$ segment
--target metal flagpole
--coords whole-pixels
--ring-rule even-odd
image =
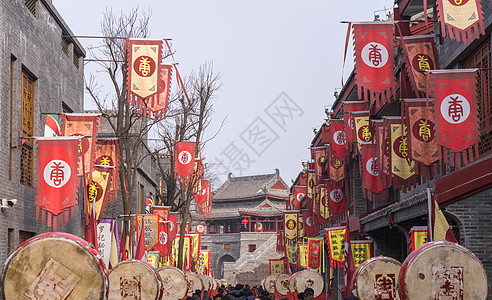
[[[432,215],[432,202],[430,189],[428,186],[427,190],[428,206],[428,229],[430,241],[426,241],[429,242],[433,241],[433,234]]]

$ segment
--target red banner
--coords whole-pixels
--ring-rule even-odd
[[[363,99],[369,102],[371,99],[375,99],[376,106],[379,107],[383,104],[389,101],[395,91],[394,68],[394,26],[393,22],[379,22],[353,24],[355,55],[355,63],[356,83],[358,87],[358,98]]]
[[[293,204],[293,210],[297,210],[300,209],[302,200],[306,195],[307,191],[307,186],[300,186],[296,185],[298,186],[293,186],[294,201]]]
[[[332,154],[330,157],[329,165],[330,167],[330,179],[336,182],[338,182],[344,179],[345,177],[345,159],[338,158],[336,157]]]
[[[323,239],[310,239],[312,238],[308,239],[308,268],[316,270],[320,269],[322,265],[322,259],[323,243]]]
[[[308,236],[312,236],[316,235],[317,231],[317,229],[314,218],[312,210],[306,209],[308,210],[302,210],[302,212],[304,220],[305,230],[305,234]]]
[[[145,105],[146,106],[141,108],[141,112],[143,110],[144,115],[153,113],[155,119],[164,119],[166,115],[166,111],[168,107],[171,84],[172,72],[172,65],[161,65],[160,70],[160,77],[159,79],[160,83],[158,87],[159,89],[157,97],[151,97],[142,100]],[[146,107],[149,111],[147,113]]]
[[[39,220],[39,213],[41,213],[41,222],[45,223],[47,214],[47,226],[56,230],[58,222],[58,215],[64,212],[64,220],[66,225],[68,223],[69,213],[69,209],[71,212],[71,219],[74,219],[74,207],[77,203],[77,193],[80,182],[80,179],[77,174],[77,169],[79,158],[79,138],[65,137],[58,137],[56,138],[39,138],[36,140],[37,144],[37,175],[36,200],[35,205],[37,206],[36,213],[36,220]],[[63,218],[59,218],[60,224]]]
[[[439,69],[439,64],[437,56],[437,50],[435,49],[435,45],[433,37],[425,36],[412,36],[410,37],[404,37],[401,41],[402,48],[406,59],[405,68],[408,75],[409,76],[412,89],[422,97],[431,92],[427,76],[426,71]]]
[[[330,181],[328,185],[328,194],[330,210],[333,214],[337,215],[342,213],[345,209],[345,198],[344,194],[345,194],[344,190],[345,190],[343,182],[337,183]]]
[[[178,222],[177,224],[177,219],[178,213],[176,212],[169,212],[169,233],[170,243],[172,243],[176,237]]]
[[[438,114],[436,121],[436,125],[437,143],[453,151],[459,152],[474,145],[477,141],[476,108],[476,69],[470,69],[468,70],[447,70],[435,71],[431,73],[435,92],[434,105],[434,109]]]
[[[80,141],[79,152],[83,153],[78,160],[80,160],[78,168],[77,175],[81,177],[84,172],[88,177],[88,182],[91,182],[91,178],[93,167],[95,144],[97,137],[97,129],[101,116],[100,114],[62,114],[62,136],[78,136],[85,137]]]
[[[160,256],[164,256],[170,254],[170,248],[169,227],[169,223],[165,219],[160,216],[159,215],[158,233],[157,238],[158,238],[157,242],[152,249],[154,251],[158,251],[160,252]]]
[[[472,28],[473,28],[475,39],[478,39],[478,24],[480,24],[481,34],[485,35],[483,20],[484,20],[482,7],[480,1],[481,0],[437,0],[436,2],[438,14],[438,19],[441,24],[441,33],[444,38],[446,35],[446,24],[448,28],[448,34],[452,40],[454,35],[457,41],[460,41],[460,34],[465,46],[467,43],[467,35],[470,42],[474,41],[472,34]]]
[[[363,188],[377,194],[383,191],[385,187],[381,181],[380,174],[378,158],[376,149],[376,145],[371,143],[363,143],[362,146],[362,161],[361,170],[363,170]]]
[[[120,150],[120,139],[97,139],[95,143],[95,147],[94,164],[95,167],[103,168],[106,172],[110,173],[111,180],[108,187],[109,202],[115,201],[119,183],[119,172]]]
[[[340,119],[339,120],[333,119],[331,121],[331,135],[332,140],[331,144],[331,152],[335,157],[340,158],[344,158],[348,154],[347,149],[347,136],[346,131],[344,127],[344,120]]]
[[[175,171],[181,178],[183,180],[193,173],[193,170],[195,158],[195,150],[196,142],[179,142],[175,144],[174,152],[175,156],[174,162],[175,166]]]
[[[323,165],[327,157],[326,153],[327,147],[323,146],[321,147],[312,147],[311,150],[311,158],[313,159],[315,167],[315,171],[317,179],[317,183],[321,181],[323,177]]]

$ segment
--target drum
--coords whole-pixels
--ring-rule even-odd
[[[162,285],[161,278],[155,269],[145,262],[138,260],[129,260],[118,263],[110,272],[108,276],[109,280],[109,291],[108,300],[127,299],[157,299],[155,300],[161,299],[162,291]]]
[[[163,299],[176,300],[180,300],[184,298],[187,294],[188,288],[187,280],[185,275],[182,271],[175,267],[169,266],[164,266],[158,269],[158,270],[163,286]]]
[[[314,298],[318,297],[323,292],[324,286],[324,282],[323,278],[319,273],[311,269],[307,269],[300,272],[296,277],[294,281],[294,285],[297,292],[301,293],[307,288],[312,288],[314,291]]]
[[[273,294],[275,291],[275,283],[277,276],[275,275],[268,275],[270,276],[266,277],[264,284],[265,285],[264,289],[268,292]]]
[[[397,278],[401,268],[401,263],[393,258],[378,256],[365,261],[356,269],[352,279],[352,293],[361,300],[393,299],[398,299],[396,289]]]
[[[198,289],[199,290],[203,290],[203,282],[200,275],[193,273],[188,273],[185,275],[187,279],[188,289],[187,295],[190,296]]]
[[[402,265],[398,280],[398,288],[401,300],[412,299],[426,300],[427,299],[454,299],[463,300],[470,299],[479,300],[488,298],[488,281],[486,271],[479,259],[471,252],[467,249],[457,244],[445,241],[438,241],[424,244],[412,252],[407,258]]]
[[[290,276],[286,274],[284,274],[278,276],[275,282],[275,289],[279,294],[283,296],[287,296],[289,291],[289,286]]]
[[[96,250],[92,248],[88,242],[76,236],[65,233],[50,233],[37,236],[25,242],[16,249],[6,260],[0,278],[1,286],[0,299],[104,299],[107,294],[108,283],[104,265]]]
[[[261,289],[265,289],[265,279],[262,279],[260,283],[260,286],[263,288]]]
[[[301,271],[297,272],[291,275],[289,281],[289,291],[293,293],[297,292],[297,290],[295,288],[295,279],[300,272]]]
[[[203,287],[203,289],[207,291],[211,290],[212,284],[212,283],[208,276],[204,275],[199,275],[202,281]]]

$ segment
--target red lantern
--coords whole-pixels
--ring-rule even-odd
[[[250,222],[246,219],[243,219],[242,222],[243,224],[247,224]]]

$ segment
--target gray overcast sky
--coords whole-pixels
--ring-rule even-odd
[[[324,119],[324,107],[333,104],[333,91],[340,88],[344,44],[347,24],[340,24],[340,20],[363,21],[373,20],[374,11],[392,7],[393,0],[354,0],[342,1],[326,0],[290,1],[242,1],[224,0],[200,1],[196,0],[174,1],[141,0],[133,1],[86,0],[81,2],[62,0],[52,1],[75,35],[99,35],[102,16],[105,9],[111,9],[115,12],[128,11],[137,6],[143,10],[151,10],[151,38],[160,39],[166,37],[172,38],[180,71],[184,76],[206,62],[213,62],[215,71],[222,72],[223,86],[215,103],[214,122],[207,134],[212,135],[218,127],[222,119],[227,115],[227,123],[216,138],[207,145],[203,155],[207,162],[223,161],[235,176],[273,173],[275,168],[279,168],[282,177],[288,184],[301,171],[301,162],[309,159],[309,144],[313,137],[313,128],[319,128]],[[349,50],[345,72],[346,76],[352,68],[352,50]],[[97,44],[98,40],[80,39],[84,47]],[[93,107],[86,96],[86,108]],[[95,69],[86,66],[86,75]],[[283,119],[275,111],[286,115]]]

